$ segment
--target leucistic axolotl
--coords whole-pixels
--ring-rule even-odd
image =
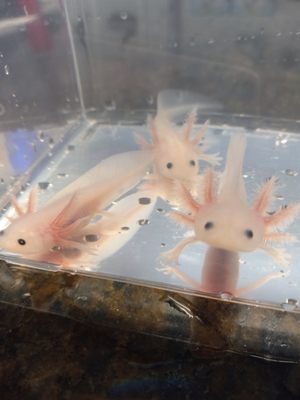
[[[101,217],[97,222],[92,222],[85,227],[80,232],[80,237],[76,237],[78,241],[84,238],[86,242],[89,242],[89,247],[93,255],[85,257],[85,265],[89,264],[93,265],[98,264],[103,260],[113,255],[118,251],[135,236],[140,229],[147,229],[151,212],[152,212],[156,202],[156,196],[154,196],[148,191],[138,191],[129,195],[114,203],[108,210],[106,214]]]
[[[106,215],[105,209],[115,200],[139,183],[143,178],[152,161],[152,153],[145,151],[133,151],[125,153],[117,154],[107,158],[71,183],[55,195],[42,207],[37,210],[37,190],[33,189],[30,193],[26,210],[21,206],[17,200],[13,198],[13,203],[17,216],[11,220],[11,224],[1,232],[0,241],[0,247],[7,251],[15,253],[30,259],[59,263],[62,259],[74,259],[82,256],[83,252],[88,251],[90,247],[85,241],[75,239],[82,236],[81,231],[91,223],[91,219],[96,215]],[[69,264],[66,260],[65,265]]]
[[[285,265],[289,263],[290,257],[284,248],[273,247],[273,244],[290,242],[296,240],[294,236],[279,230],[293,222],[300,209],[299,204],[294,204],[281,208],[274,212],[268,212],[273,199],[277,181],[275,177],[268,179],[262,186],[252,206],[248,206],[244,181],[242,175],[243,162],[246,145],[246,137],[244,133],[232,136],[228,149],[225,169],[220,181],[218,193],[216,193],[215,186],[216,175],[213,170],[209,169],[205,172],[201,184],[203,199],[202,203],[195,200],[188,190],[180,183],[176,185],[176,189],[180,196],[182,207],[187,210],[188,214],[175,211],[170,215],[180,222],[194,229],[194,235],[182,241],[172,250],[162,255],[166,259],[177,262],[180,254],[187,245],[200,241],[216,248],[234,252],[250,252],[260,249],[265,251],[279,264]]]
[[[186,122],[181,129],[173,125],[167,112],[163,110],[159,110],[155,118],[149,118],[149,124],[152,138],[152,142],[148,143],[144,137],[136,135],[136,139],[143,149],[152,151],[154,155],[153,168],[153,173],[148,176],[149,182],[143,187],[151,187],[157,190],[158,195],[164,199],[174,203],[173,179],[179,180],[187,188],[193,192],[198,184],[199,172],[199,161],[202,160],[214,165],[218,164],[221,158],[216,154],[207,154],[205,146],[200,146],[200,142],[203,140],[208,124],[208,120],[194,136],[192,132],[196,117],[196,109],[193,109],[189,115]]]
[[[179,266],[175,267],[166,267],[157,269],[167,275],[173,274],[190,286],[200,291],[228,296],[229,295],[239,297],[262,286],[273,279],[284,277],[284,273],[280,272],[271,273],[244,287],[238,288],[238,283],[240,268],[239,253],[213,247],[208,247],[203,264],[200,281],[193,278],[186,273],[180,270]]]

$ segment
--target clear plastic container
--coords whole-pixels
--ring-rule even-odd
[[[298,2],[228,0],[202,1],[65,0],[23,1],[5,2],[0,7],[0,65],[1,89],[0,102],[1,150],[0,193],[1,214],[0,223],[1,268],[0,281],[2,300],[60,314],[92,320],[100,303],[107,320],[120,324],[119,318],[132,329],[200,344],[213,345],[196,330],[198,314],[192,308],[206,307],[209,318],[207,338],[216,330],[225,306],[228,319],[220,324],[227,333],[229,318],[235,329],[234,338],[225,348],[265,355],[287,358],[298,358],[299,346],[292,332],[297,332],[300,275],[299,268],[300,220],[296,212],[283,216],[282,224],[274,225],[275,248],[283,248],[292,257],[288,262],[256,249],[242,253],[237,246],[234,258],[227,258],[229,248],[215,263],[214,275],[224,274],[235,282],[231,291],[224,282],[223,289],[211,290],[204,281],[209,245],[206,241],[190,245],[180,253],[178,270],[186,275],[184,280],[170,268],[170,262],[161,255],[192,234],[194,225],[176,223],[169,212],[185,209],[151,186],[156,166],[152,156],[154,145],[148,150],[143,149],[155,136],[148,115],[152,116],[159,129],[159,118],[162,113],[173,124],[174,136],[179,135],[190,112],[197,109],[191,137],[200,131],[207,119],[205,139],[209,145],[206,154],[218,153],[222,160],[213,168],[218,174],[224,170],[230,138],[245,134],[248,143],[240,176],[247,192],[248,212],[262,184],[274,176],[278,181],[272,204],[268,203],[263,215],[264,235],[261,245],[269,238],[265,222],[289,205],[300,201],[299,126],[299,42]],[[98,198],[115,178],[119,178],[120,190],[116,186],[100,210],[86,211],[86,197]],[[182,156],[177,147],[172,148],[164,165],[171,170]],[[269,333],[261,337],[262,342],[253,342],[252,329]],[[296,242],[284,235],[278,245],[275,237],[278,231],[296,236]],[[170,190],[181,198],[183,179]],[[211,166],[200,158],[198,176]],[[135,301],[144,312],[133,319]],[[53,215],[48,207],[51,201],[59,205]],[[68,198],[64,197],[66,188],[79,177],[78,185],[69,186]],[[151,309],[158,320],[151,330]],[[232,221],[240,220],[236,209],[231,213]],[[238,191],[231,190],[232,202],[239,196]],[[75,208],[76,212],[67,221],[63,218]],[[48,230],[40,230],[39,221],[43,227],[49,218]],[[240,332],[250,328],[239,344]],[[100,230],[95,225],[101,220],[106,221]],[[244,226],[240,234],[249,233],[249,226]],[[40,300],[40,286],[47,295]],[[197,168],[198,161],[192,160],[191,167]],[[258,288],[250,286],[256,282],[262,283]],[[249,291],[238,291],[250,285]],[[97,172],[88,174],[93,167]],[[184,325],[180,315],[185,315]]]

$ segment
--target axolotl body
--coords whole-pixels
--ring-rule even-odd
[[[16,218],[11,219],[11,224],[0,235],[0,247],[10,252],[16,253],[31,259],[59,263],[63,262],[67,265],[93,251],[94,246],[90,243],[86,243],[83,239],[86,228],[91,226],[92,219],[98,215],[110,217],[105,209],[115,200],[139,183],[144,176],[152,160],[151,153],[144,151],[132,151],[125,153],[117,154],[104,160],[55,195],[41,208],[37,210],[37,192],[34,188],[29,196],[27,208],[23,209],[17,200],[13,198],[13,204],[17,214]],[[99,228],[94,234],[100,235]]]
[[[188,190],[180,183],[176,185],[181,201],[182,208],[187,210],[188,214],[174,211],[169,214],[178,221],[194,229],[194,235],[181,241],[173,250],[163,254],[163,258],[167,261],[174,261],[178,264],[178,258],[186,246],[199,241],[210,245],[204,266],[201,284],[197,284],[177,269],[166,267],[163,271],[169,273],[173,271],[184,280],[205,290],[211,291],[217,291],[221,288],[225,291],[232,290],[235,294],[239,293],[236,288],[239,270],[237,259],[240,252],[250,252],[261,249],[271,255],[279,264],[287,265],[290,258],[284,248],[272,247],[272,243],[294,241],[295,237],[285,232],[279,231],[279,228],[291,224],[300,210],[299,204],[294,204],[280,209],[273,213],[268,213],[276,185],[276,178],[268,179],[262,186],[252,207],[248,206],[245,186],[242,175],[243,160],[246,147],[246,136],[242,134],[232,136],[228,150],[225,169],[220,182],[218,194],[215,187],[216,173],[210,169],[205,172],[201,185],[203,199],[201,203],[194,199]],[[225,275],[219,276],[222,281],[213,282],[215,276],[218,272],[218,265],[222,256],[226,264]],[[251,285],[252,289],[272,279],[283,275],[279,273],[275,273],[263,278],[255,284]],[[208,268],[213,266],[214,270]]]

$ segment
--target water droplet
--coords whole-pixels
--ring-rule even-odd
[[[23,294],[23,297],[27,298],[25,297],[29,297],[32,295],[28,292],[27,292]]]
[[[279,37],[283,35],[281,34],[283,33],[279,32],[274,35],[277,37]]]
[[[296,177],[298,174],[298,172],[291,169],[286,169],[285,172],[286,175]]]
[[[246,180],[249,176],[248,174],[243,174],[243,176]]]
[[[191,38],[190,38],[189,42],[189,46],[192,47],[194,47],[196,43],[195,38],[193,37]]]
[[[44,142],[45,138],[45,133],[42,131],[40,131],[38,135],[39,137],[40,142]]]
[[[61,179],[63,178],[67,178],[68,176],[68,174],[66,173],[59,173],[58,172],[57,177]]]
[[[231,293],[228,292],[222,292],[220,295],[220,297],[224,300],[230,300],[234,297],[233,296]]]
[[[150,221],[147,219],[140,219],[138,222],[139,226],[140,224],[141,226],[150,224]]]
[[[49,139],[48,143],[50,148],[53,148],[55,144],[55,143],[53,138],[49,138]]]
[[[147,197],[143,197],[139,198],[139,204],[143,205],[147,205],[151,203],[151,199]]]
[[[41,190],[46,190],[50,187],[53,186],[48,182],[39,182],[38,185]]]
[[[126,21],[128,17],[128,13],[125,11],[121,11],[120,14],[120,18],[125,21],[125,19]]]
[[[147,104],[149,105],[153,105],[154,104],[154,100],[153,96],[148,96],[147,99]]]
[[[247,264],[246,260],[240,258],[239,261],[240,264],[243,265]]]
[[[107,111],[112,111],[116,110],[117,106],[116,108],[116,104],[114,100],[108,100],[104,102],[104,106]]]
[[[70,152],[75,150],[75,145],[68,145],[67,149],[69,153]]]
[[[85,240],[88,242],[95,242],[99,240],[99,236],[95,234],[89,234],[85,236]]]
[[[282,308],[286,311],[294,311],[296,309],[298,302],[296,299],[288,298],[285,303],[282,303]]]
[[[10,70],[8,65],[5,65],[4,68],[5,75],[9,75],[10,74]]]
[[[278,200],[284,200],[284,196],[279,194],[278,194],[274,196],[276,197],[275,198]]]
[[[211,45],[215,43],[214,39],[210,39],[208,42],[209,45]]]

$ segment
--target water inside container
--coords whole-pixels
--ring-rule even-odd
[[[44,154],[42,158],[22,184],[19,200],[20,204],[26,204],[30,189],[35,185],[39,187],[39,208],[42,209],[49,199],[78,177],[97,164],[112,155],[139,149],[134,135],[138,133],[149,140],[149,127],[145,125],[104,124],[103,121],[90,120],[78,124],[77,128],[68,133],[50,129],[36,134],[27,142],[33,146],[39,146]],[[100,246],[92,262],[76,265],[76,272],[92,272],[153,284],[157,286],[168,285],[185,289],[196,289],[172,274],[164,275],[164,267],[167,263],[160,257],[162,253],[173,248],[181,240],[192,234],[191,229],[180,225],[168,216],[172,206],[166,201],[158,196],[152,196],[146,212],[133,218],[129,227],[124,223],[124,232],[109,239],[109,246],[102,251]],[[243,173],[243,179],[246,185],[249,204],[253,202],[260,185],[271,176],[277,176],[279,184],[270,212],[298,200],[299,171],[297,156],[300,144],[298,136],[293,133],[257,130],[247,132],[247,145]],[[272,280],[258,289],[251,291],[243,296],[248,299],[278,303],[286,303],[287,299],[293,300],[295,304],[299,301],[298,287],[300,280],[298,265],[299,247],[297,243],[285,243],[284,246],[292,257],[291,266],[281,266],[265,253],[259,250],[239,255],[239,278],[237,287],[244,287],[271,273],[282,272],[283,276]],[[186,248],[181,254],[179,260],[179,268],[196,281],[201,291],[201,273],[207,248],[206,244],[197,243]],[[223,160],[216,170],[222,171],[225,163],[227,147],[231,136],[235,135],[240,129],[226,126],[222,127],[212,125],[207,129],[206,138],[210,146],[208,151],[212,153],[220,152]],[[288,232],[299,237],[299,218],[288,228]],[[3,229],[9,224],[6,218],[12,211],[9,207],[2,215],[0,228]],[[113,207],[136,191],[131,190],[113,203]],[[85,240],[92,242],[99,239],[91,234]],[[209,165],[204,161],[199,163],[202,171]],[[21,160],[27,159],[22,152]],[[199,130],[200,126],[194,126],[195,131]],[[5,199],[4,189],[1,200]],[[12,188],[21,188],[13,184]],[[134,233],[125,232],[132,229]]]

